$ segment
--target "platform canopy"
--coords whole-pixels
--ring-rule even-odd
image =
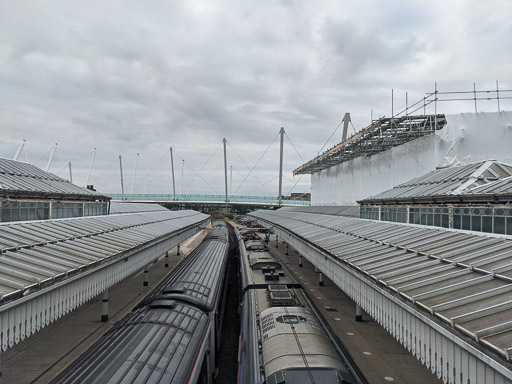
[[[197,232],[207,224],[210,216],[186,209],[186,211],[163,211],[25,222],[4,223],[0,225],[0,316],[1,346],[3,350],[70,311],[131,274],[145,267]]]
[[[491,202],[495,200],[492,196],[502,196],[507,193],[510,197],[512,190],[512,166],[496,161],[482,161],[466,165],[438,169],[398,185],[391,189],[359,201],[360,204],[389,204],[412,203],[459,202],[474,200],[478,195],[491,196]]]
[[[308,206],[306,207],[284,207],[280,208],[280,211],[289,211],[307,213],[321,214],[341,216],[355,217],[359,217],[360,213],[360,209],[359,206]]]
[[[355,276],[351,282],[345,278],[337,282],[343,290],[357,301],[362,297],[361,287],[368,285],[376,295],[381,293],[402,308],[411,307],[407,311],[422,321],[417,324],[431,324],[443,332],[447,328],[450,333],[446,337],[457,348],[463,347],[460,357],[452,351],[449,364],[457,364],[458,373],[467,368],[467,362],[456,361],[469,353],[483,364],[489,366],[511,381],[512,342],[512,236],[487,235],[473,232],[325,215],[280,211],[259,211],[251,214],[267,227],[272,227],[277,234],[281,229],[280,239],[287,242],[296,239],[324,255],[315,260],[314,264],[335,280],[339,276]],[[403,334],[404,328],[396,329],[396,324],[403,321],[402,317],[397,320],[392,305],[385,312],[384,299],[380,302],[370,296],[365,300],[366,310],[402,342],[417,351],[417,356],[429,361],[435,360],[428,350],[448,356],[450,351],[436,350],[420,328],[413,328],[414,340]],[[464,337],[469,337],[473,342],[466,343]],[[440,371],[446,374],[445,367],[441,366]],[[428,357],[422,354],[425,347]]]
[[[127,202],[111,201],[110,206],[110,214],[117,214],[136,213],[145,212],[166,211],[170,211],[164,207],[159,204],[153,203]]]
[[[80,187],[72,183],[49,172],[44,171],[36,166],[18,161],[0,158],[0,197],[5,198],[30,198],[80,200],[93,201],[98,200],[107,201],[111,199],[95,191]]]

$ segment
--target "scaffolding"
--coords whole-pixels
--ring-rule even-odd
[[[475,113],[478,113],[478,101],[487,100],[496,100],[498,109],[500,112],[500,100],[512,99],[512,89],[500,89],[497,81],[495,89],[478,91],[474,82],[472,91],[439,92],[436,83],[434,92],[427,93],[424,97],[412,105],[408,105],[406,96],[406,108],[398,113],[394,113],[393,89],[391,104],[391,117],[383,117],[376,120],[372,120],[371,124],[346,140],[326,151],[293,171],[293,175],[306,174],[312,174],[361,156],[367,157],[424,136],[441,129],[446,125],[445,115],[437,113],[438,102],[469,101],[474,102]],[[425,108],[431,104],[434,106],[434,114],[427,114]],[[417,113],[423,109],[423,114],[413,115]]]
[[[360,156],[370,156],[421,137],[443,128],[447,122],[444,114],[438,114],[436,115],[411,115],[389,118],[381,118],[343,142],[333,147],[314,159],[303,165],[293,171],[294,175],[303,174],[313,174],[330,167],[350,160]]]

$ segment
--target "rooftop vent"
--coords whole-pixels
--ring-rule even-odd
[[[296,304],[295,298],[294,298],[290,292],[291,291],[285,290],[287,291],[270,291],[269,294],[269,299],[271,306],[295,306]]]

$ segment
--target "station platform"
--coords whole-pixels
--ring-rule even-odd
[[[330,280],[323,276],[324,286],[319,286],[319,275],[312,264],[302,257],[302,267],[299,267],[299,254],[292,247],[288,247],[288,255],[286,255],[286,246],[279,241],[278,248],[273,234],[269,246],[269,251],[280,260],[283,266],[301,283],[308,293],[311,300],[316,306],[337,336],[349,352],[357,365],[369,383],[392,383],[408,384],[412,383],[433,384],[443,383],[438,378],[368,315],[363,312],[363,322],[355,322],[356,307],[354,302]]]
[[[2,384],[25,384],[29,383],[40,384],[47,383],[91,346],[118,321],[128,314],[145,296],[149,292],[164,279],[178,262],[187,255],[203,240],[204,230],[194,235],[180,246],[180,253],[178,257],[176,247],[168,253],[168,258],[163,258],[150,266],[148,274],[148,286],[143,285],[145,277],[142,272],[127,278],[109,289],[109,320],[101,323],[102,301],[102,294],[84,305],[11,348],[0,354],[0,360],[2,376],[0,379]],[[164,267],[167,262],[169,267]]]

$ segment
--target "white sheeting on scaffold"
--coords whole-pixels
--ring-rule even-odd
[[[358,201],[390,189],[440,167],[463,165],[486,160],[495,160],[512,165],[512,152],[509,147],[512,142],[512,112],[501,111],[494,113],[466,113],[446,116],[447,124],[442,129],[431,134],[367,157],[359,157],[311,175],[311,205],[353,205]]]
[[[197,232],[207,224],[210,216],[194,211],[159,211],[153,212],[40,221],[36,222],[21,222],[0,224],[0,349],[5,350],[89,300],[118,282],[144,267]]]
[[[446,383],[464,382],[477,383],[507,383],[512,381],[512,241],[510,236],[487,235],[471,232],[333,216],[281,211],[259,211],[250,215],[279,235],[281,240],[290,244],[312,263]]]

